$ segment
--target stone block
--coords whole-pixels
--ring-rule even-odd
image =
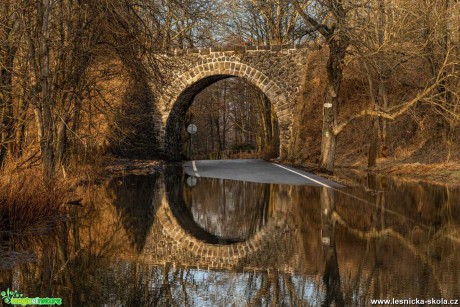
[[[245,46],[234,46],[234,51],[238,53],[245,53],[246,50]]]
[[[187,49],[187,53],[188,55],[193,54],[199,54],[200,50],[198,49]]]
[[[222,50],[223,52],[228,51],[233,51],[233,46],[225,46],[227,47],[223,47]]]
[[[211,49],[209,48],[203,48],[205,49],[201,49],[200,52],[201,55],[209,55],[211,53]]]

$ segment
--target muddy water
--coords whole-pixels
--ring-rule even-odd
[[[355,177],[356,186],[333,191],[317,187],[272,185],[203,178],[188,179],[178,169],[169,169],[161,174],[117,177],[83,191],[85,198],[84,207],[69,206],[68,214],[70,218],[45,235],[17,238],[4,242],[0,258],[0,290],[14,289],[29,297],[62,297],[64,306],[256,306],[262,305],[289,306],[368,306],[372,299],[460,299],[460,190],[414,182],[407,182],[369,175]]]

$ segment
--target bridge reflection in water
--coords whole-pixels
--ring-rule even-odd
[[[446,188],[414,183],[406,183],[370,176],[358,179],[366,188],[349,188],[345,191],[369,202],[365,204],[321,187],[270,185],[214,179],[197,178],[196,186],[189,187],[181,170],[170,168],[160,175],[131,175],[112,179],[103,185],[89,188],[84,208],[71,208],[72,220],[60,226],[57,232],[47,237],[28,241],[28,246],[36,255],[36,262],[17,263],[1,271],[1,286],[18,289],[28,295],[62,297],[65,305],[82,306],[93,305],[127,306],[184,305],[198,306],[321,305],[369,305],[371,298],[439,297],[452,298],[460,292],[459,247],[460,191]]]

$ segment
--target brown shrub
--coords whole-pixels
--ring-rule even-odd
[[[0,177],[0,232],[15,235],[19,234],[24,235],[32,232],[39,234],[45,230],[53,223],[62,218],[61,206],[68,200],[69,191],[65,183],[57,181],[50,183],[45,182],[41,171],[35,168],[21,171],[17,171],[13,168],[3,169],[3,173]]]

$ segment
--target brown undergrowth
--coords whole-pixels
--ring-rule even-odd
[[[11,234],[25,234],[31,232],[40,232],[46,229],[49,225],[57,220],[62,214],[62,204],[68,201],[70,190],[68,186],[60,180],[53,182],[45,182],[40,170],[34,168],[30,169],[17,171],[13,168],[7,168],[2,173],[0,181],[0,232]]]
[[[77,187],[90,185],[99,180],[105,170],[103,160],[97,155],[93,155],[89,158],[76,159],[66,170],[62,168],[57,170],[56,176],[51,180],[45,180],[40,163],[35,163],[27,165],[18,161],[9,161],[0,172],[0,233],[10,235],[16,235],[39,234],[44,232],[55,222],[64,219],[69,206],[80,205]]]

